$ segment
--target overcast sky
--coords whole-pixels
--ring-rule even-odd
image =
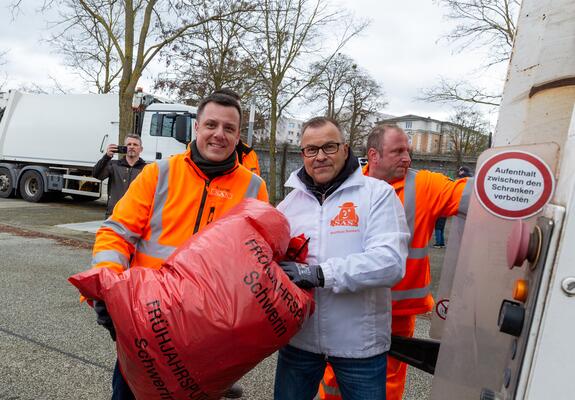
[[[454,51],[455,46],[440,38],[452,28],[452,23],[444,18],[445,11],[431,0],[338,0],[338,5],[351,11],[359,18],[368,18],[372,22],[365,32],[348,43],[343,52],[355,59],[358,64],[369,72],[383,87],[388,105],[382,112],[395,115],[413,114],[446,120],[452,112],[451,106],[424,102],[416,100],[422,88],[432,86],[439,76],[451,78],[471,77],[475,83],[496,90],[501,90],[506,69],[505,65],[481,73],[479,67],[485,63],[485,55],[480,51],[468,51],[458,54]],[[54,77],[64,87],[79,94],[88,90],[77,77],[61,65],[59,58],[41,39],[49,35],[46,20],[49,15],[36,13],[35,9],[41,4],[42,0],[28,0],[20,14],[13,20],[5,4],[10,0],[2,0],[0,12],[0,51],[7,50],[6,64],[0,66],[0,80],[8,79],[5,88],[17,88],[35,83],[41,86],[54,87],[49,77]],[[151,73],[145,73],[140,85],[149,90],[152,86]],[[493,114],[487,117],[494,123],[497,116]]]

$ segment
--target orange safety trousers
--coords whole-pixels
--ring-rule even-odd
[[[407,365],[388,355],[387,363],[386,386],[386,400],[402,400],[404,389],[407,371]],[[339,392],[335,375],[331,366],[327,365],[324,376],[319,388],[319,398],[322,400],[341,400],[342,398]],[[408,337],[414,337],[416,315],[408,315],[406,316],[392,316],[392,335]]]
[[[386,400],[402,400],[407,372],[407,364],[399,361],[393,357],[388,356],[386,380]],[[415,329],[415,325],[416,315],[407,315],[405,316],[392,316],[392,335],[408,337],[413,337]]]

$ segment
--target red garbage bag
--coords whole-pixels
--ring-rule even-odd
[[[281,213],[268,204],[255,200],[246,200],[234,208],[224,217],[212,223],[177,249],[160,270],[134,267],[119,275],[106,268],[94,269],[71,276],[69,280],[85,297],[104,301],[115,325],[117,336],[116,346],[122,373],[137,399],[219,399],[225,390],[262,360],[287,343],[313,311],[313,299],[311,294],[296,287],[275,262],[283,258],[289,242],[289,225]]]

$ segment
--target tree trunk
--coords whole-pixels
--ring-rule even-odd
[[[288,143],[284,143],[282,151],[281,168],[280,175],[281,173],[280,190],[282,200],[285,196],[285,187],[284,185],[286,181],[287,166],[288,150]]]
[[[276,138],[276,130],[278,117],[277,114],[277,103],[273,95],[272,97],[271,103],[270,128],[269,155],[270,164],[269,175],[269,180],[270,184],[269,191],[269,199],[271,204],[276,205]]]
[[[119,144],[123,144],[127,135],[133,132],[133,119],[132,104],[133,94],[134,90],[129,90],[129,88],[121,88],[119,95]]]
[[[131,78],[127,84],[122,81],[120,82],[119,103],[120,116],[119,117],[120,124],[119,125],[119,143],[123,144],[127,135],[134,133],[134,116],[132,108],[132,102],[134,95],[136,86],[141,74],[138,69],[131,74]]]

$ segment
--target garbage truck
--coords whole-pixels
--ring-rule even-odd
[[[454,236],[450,235],[439,287],[429,340],[393,337],[391,354],[433,374],[431,400],[547,400],[575,400],[572,382],[575,356],[575,8],[572,0],[523,0],[514,44],[492,147],[478,158],[473,192],[464,227]]]
[[[101,182],[91,176],[92,168],[105,152],[108,144],[119,142],[119,103],[117,94],[29,94],[14,90],[0,94],[0,199],[20,195],[25,201],[36,202],[69,195],[78,200],[96,200],[102,195]],[[182,151],[193,138],[193,124],[196,108],[187,105],[173,103],[138,90],[135,95],[132,104],[135,132],[141,137],[144,150],[141,156],[148,163]]]

